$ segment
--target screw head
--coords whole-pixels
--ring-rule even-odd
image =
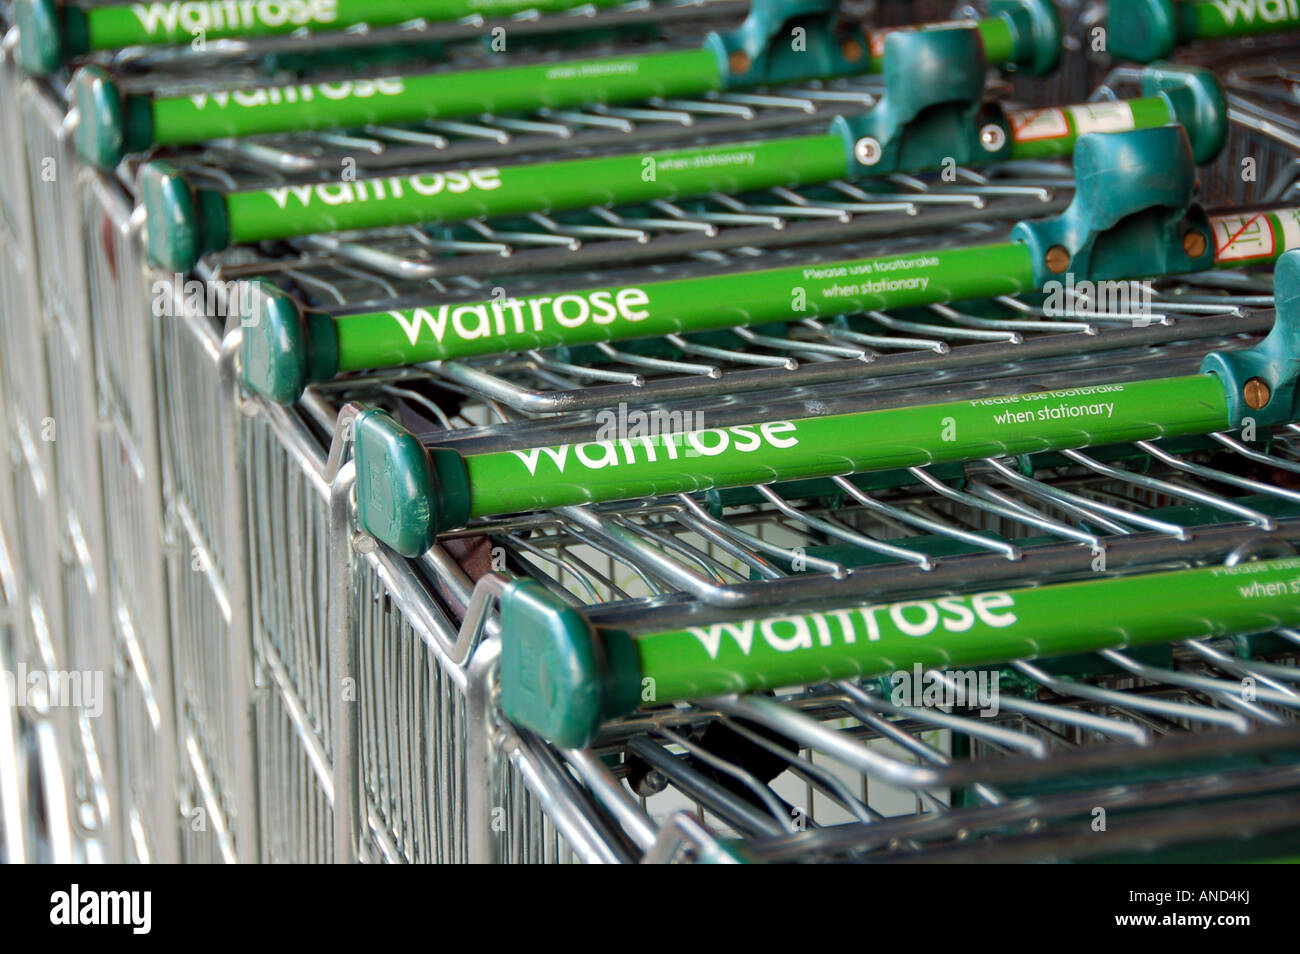
[[[980,142],[988,152],[996,152],[1003,148],[1006,142],[1006,134],[1004,129],[996,123],[990,123],[980,129]]]
[[[747,73],[751,66],[751,61],[749,56],[742,51],[737,50],[732,52],[728,58],[728,64],[732,73],[739,75]]]
[[[1067,249],[1059,244],[1049,248],[1045,254],[1045,263],[1048,270],[1056,274],[1062,273],[1070,266],[1071,256]]]
[[[1267,382],[1258,377],[1253,377],[1245,382],[1242,396],[1247,406],[1254,410],[1260,410],[1267,405],[1271,397],[1271,389]]]
[[[862,43],[858,39],[850,38],[844,41],[841,46],[841,52],[844,59],[849,62],[856,62],[861,59],[864,53],[864,48]]]
[[[882,151],[880,143],[872,137],[862,137],[855,142],[854,152],[856,160],[863,165],[874,166],[882,159]]]
[[[1184,251],[1191,257],[1198,258],[1204,254],[1208,247],[1207,239],[1204,234],[1196,230],[1189,230],[1184,234],[1182,242]]]

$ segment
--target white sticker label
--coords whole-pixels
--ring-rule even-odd
[[[1093,132],[1112,132],[1130,130],[1136,127],[1130,103],[1122,102],[1100,102],[1074,106],[1070,107],[1078,136]]]
[[[1275,242],[1273,231],[1266,212],[1246,215],[1229,215],[1212,219],[1216,253],[1216,260],[1220,262],[1269,257],[1275,253]]]
[[[1009,114],[1015,141],[1024,142],[1062,138],[1067,136],[1070,131],[1068,122],[1064,111],[1058,108],[1044,108],[1046,109],[1016,111]]]

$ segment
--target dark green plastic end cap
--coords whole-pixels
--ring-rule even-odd
[[[1262,428],[1300,420],[1300,392],[1297,388],[1297,379],[1300,375],[1300,249],[1285,252],[1277,262],[1274,275],[1274,290],[1276,314],[1273,328],[1263,340],[1248,349],[1230,352],[1213,352],[1202,361],[1201,370],[1219,375],[1224,385],[1232,426],[1241,428],[1249,419]]]
[[[584,616],[535,581],[525,580],[510,584],[500,598],[501,634],[500,676],[502,709],[509,719],[561,747],[575,748],[587,745],[596,734],[604,716],[604,659],[597,635]]]
[[[241,301],[240,323],[242,328],[241,360],[244,382],[249,389],[277,403],[288,404],[295,402],[309,384],[330,379],[337,373],[337,334],[332,320],[326,315],[305,315],[292,299],[268,280],[256,279],[248,283]]]
[[[1224,92],[1217,78],[1209,71],[1199,67],[1170,64],[1153,64],[1143,70],[1142,90],[1144,96],[1162,95],[1168,103],[1176,121],[1184,127],[1191,143],[1194,161],[1200,166],[1211,162],[1219,155],[1227,141],[1229,126],[1228,109]]]
[[[186,182],[172,166],[163,162],[149,162],[142,168],[139,178],[139,189],[146,212],[147,234],[147,248],[150,258],[164,268],[179,272],[187,272],[193,267],[202,251],[199,223],[195,208],[194,198]]]
[[[470,489],[463,459],[452,449],[427,450],[420,441],[383,411],[373,410],[360,414],[354,422],[354,451],[358,521],[364,531],[404,556],[417,556],[427,551],[441,531],[462,526],[469,518]]]
[[[1035,76],[1046,75],[1056,70],[1059,64],[1063,42],[1063,29],[1058,10],[1053,0],[990,0],[989,13],[993,16],[1003,16],[1012,22],[1015,35],[1015,65]]]
[[[1069,275],[1076,281],[1115,280],[1202,271],[1213,266],[1215,243],[1205,211],[1194,203],[1195,168],[1188,134],[1179,124],[1117,133],[1091,133],[1078,138],[1074,155],[1076,191],[1069,208],[1053,219],[1018,222],[1011,236],[1028,247],[1038,288]],[[1187,242],[1188,232],[1198,232],[1204,242]],[[1047,264],[1063,257],[1065,264],[1058,272]],[[1201,252],[1193,257],[1187,250],[1200,244]],[[1064,249],[1066,256],[1048,254],[1054,249]]]
[[[86,161],[101,169],[114,169],[122,159],[128,149],[128,130],[123,100],[112,77],[102,67],[88,66],[77,70],[72,82],[72,93],[79,117],[75,135],[77,151]]]
[[[16,59],[23,70],[33,75],[44,76],[54,72],[62,65],[63,55],[61,20],[59,11],[53,0],[15,0],[13,14],[19,33]]]
[[[1168,57],[1179,43],[1178,20],[1175,0],[1113,0],[1109,5],[1106,29],[1106,50],[1113,58],[1140,63],[1147,63]]]

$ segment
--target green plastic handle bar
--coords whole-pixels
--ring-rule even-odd
[[[1249,420],[1261,428],[1296,420],[1300,413],[1295,381],[1300,374],[1300,252],[1287,252],[1276,269],[1277,318],[1266,339],[1240,353],[1208,355],[1199,374],[815,417],[517,449],[463,456],[452,448],[428,448],[381,410],[362,411],[354,425],[358,521],[370,535],[410,557],[424,552],[442,531],[459,528],[475,517],[805,479],[856,474],[1236,429]]]
[[[602,8],[620,5],[628,0],[148,0],[144,2],[84,7],[55,0],[15,0],[15,18],[20,27],[22,64],[30,72],[47,75],[69,60],[90,53],[139,46],[188,45],[200,34],[207,40],[237,39],[286,35],[295,31],[336,32],[357,26],[386,27],[415,21],[448,22],[473,17],[509,17],[522,11],[560,12],[582,6]]]
[[[750,27],[761,12],[767,45],[763,57],[753,58],[715,33],[698,49],[485,69],[199,92],[188,96],[124,95],[107,71],[87,66],[74,76],[74,95],[79,113],[77,148],[87,162],[112,169],[127,153],[229,137],[441,119],[702,94],[714,90],[870,72],[881,64],[867,52],[867,36],[847,40],[838,26],[835,0],[755,0],[750,17],[732,39],[758,36]],[[998,15],[973,22],[970,28],[980,33],[988,62],[1036,69],[1056,62],[1044,60],[1043,48],[1060,45],[1059,23],[1041,11],[1052,6],[1049,0],[1001,0]],[[795,19],[806,33],[807,51],[791,51],[784,28]],[[798,19],[810,9],[822,13],[822,21]]]
[[[344,372],[544,348],[693,332],[989,297],[1043,289],[1048,281],[1090,281],[1153,277],[1202,269],[1271,263],[1287,248],[1300,247],[1300,208],[1206,218],[1191,207],[1195,170],[1185,135],[1175,125],[1139,132],[1085,135],[1074,157],[1078,191],[1054,238],[1040,233],[1052,223],[1024,223],[1008,242],[635,284],[567,290],[474,302],[446,303],[337,316],[305,312],[268,281],[254,283],[242,319],[243,377],[249,388],[281,404],[296,401],[305,387]],[[141,181],[147,208],[166,208],[189,198],[173,179],[147,172]],[[1185,254],[1199,242],[1205,247],[1197,257]],[[1049,257],[1059,273],[1045,267]]]
[[[151,205],[149,229],[164,267],[189,272],[198,256],[233,245],[321,233],[519,215],[537,211],[552,213],[595,205],[642,203],[657,199],[676,200],[720,191],[733,193],[942,167],[945,163],[977,164],[1011,159],[1068,156],[1081,133],[1152,128],[1179,121],[1188,131],[1197,163],[1213,160],[1227,138],[1227,106],[1217,80],[1207,70],[1171,67],[1150,68],[1144,81],[1146,96],[1126,100],[1004,113],[993,104],[981,105],[985,71],[981,54],[968,28],[892,37],[885,56],[895,68],[884,96],[865,126],[852,119],[835,119],[830,134],[729,143],[651,153],[272,187],[215,194],[193,202],[195,213],[207,219],[178,215],[175,206]],[[965,99],[954,94],[943,57],[927,56],[944,42],[966,55],[952,58],[971,79]],[[917,96],[917,76],[928,63],[940,65],[931,96]],[[900,108],[907,119],[894,123]]]
[[[1300,623],[1300,557],[1220,566],[843,607],[809,613],[789,612],[636,635],[596,627],[580,612],[532,580],[509,583],[500,599],[502,638],[500,672],[503,709],[508,718],[564,748],[589,745],[604,720],[633,712],[641,706],[892,673],[977,666],[1113,649],[1127,649],[1175,640],[1255,634]]]
[[[1293,0],[1150,0],[1124,0],[1110,3],[1107,28],[1107,51],[1117,58],[1144,63],[1170,56],[1178,46],[1201,40],[1285,32],[1300,28],[1300,4]]]

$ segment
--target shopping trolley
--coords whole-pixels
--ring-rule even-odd
[[[58,162],[60,142],[33,156],[29,126],[47,118],[40,95],[19,78],[12,65],[13,31],[8,32],[4,65],[6,148],[11,174],[3,203],[5,214],[3,291],[6,315],[4,326],[9,439],[6,452],[13,462],[14,533],[20,558],[19,582],[22,624],[39,650],[40,669],[49,672],[86,672],[107,677],[113,668],[105,651],[99,518],[99,486],[88,464],[86,439],[95,440],[93,413],[84,416],[88,364],[83,325],[77,324],[75,281],[66,289],[48,281],[66,247],[50,239],[44,202],[60,202],[51,185],[36,196],[29,180]],[[55,707],[41,723],[40,736],[57,736],[57,745],[41,744],[43,753],[60,753],[65,761],[66,785],[51,785],[49,792],[73,799],[62,814],[71,820],[74,850],[93,856],[116,845],[116,826],[112,817],[115,785],[114,726],[111,704],[96,719],[72,707]],[[43,302],[51,290],[71,292],[59,302],[73,307],[48,311]],[[53,764],[41,776],[54,779]]]
[[[468,219],[504,219],[559,214],[601,205],[643,206],[657,202],[681,202],[719,192],[734,194],[843,181],[870,188],[869,182],[894,174],[988,165],[1010,160],[1067,156],[1078,137],[1092,131],[1149,128],[1178,121],[1188,131],[1197,163],[1211,162],[1222,146],[1228,124],[1218,82],[1208,72],[1174,68],[1151,69],[1141,77],[1141,98],[1010,112],[983,100],[985,68],[978,41],[969,28],[893,34],[886,45],[884,91],[869,114],[834,117],[829,133],[716,144],[668,151],[359,178],[341,182],[290,182],[268,187],[219,192],[195,190],[165,164],[152,163],[143,168],[141,188],[149,217],[151,256],[165,266],[187,271],[200,256],[228,245],[266,242],[319,233],[436,225]]]
[[[68,64],[91,59],[139,68],[165,68],[183,60],[188,68],[197,58],[207,62],[287,52],[391,47],[485,37],[504,27],[523,36],[630,27],[728,14],[743,15],[749,6],[741,0],[701,0],[635,3],[624,0],[527,0],[484,3],[305,3],[292,10],[267,4],[255,5],[231,12],[221,8],[135,8],[128,4],[83,6],[39,0],[19,0],[15,16],[28,37],[23,49],[23,66],[32,73],[49,73]]]
[[[906,497],[890,499],[890,481],[867,485],[841,478],[819,492],[807,484],[758,485],[743,492],[639,499],[621,507],[563,506],[559,511],[497,518],[469,531],[505,547],[510,560],[536,582],[512,583],[487,574],[474,596],[501,602],[503,700],[507,713],[568,747],[585,744],[606,715],[644,703],[647,681],[658,705],[677,699],[672,673],[685,673],[686,694],[729,693],[871,674],[873,653],[881,652],[883,671],[908,668],[917,652],[923,666],[981,663],[979,639],[943,644],[932,657],[917,638],[938,610],[921,596],[1023,580],[1090,578],[1093,582],[990,596],[984,606],[945,604],[956,633],[986,609],[991,632],[1008,626],[1005,600],[1040,599],[1055,610],[1096,584],[1097,554],[1106,553],[1117,592],[1084,604],[1123,610],[1123,625],[1088,643],[1077,625],[1078,613],[1052,613],[1065,641],[1053,647],[1044,630],[1014,644],[1035,655],[1105,649],[1102,669],[1212,696],[1213,706],[1115,690],[1125,682],[1089,687],[1069,668],[1031,664],[1013,667],[1042,696],[1089,700],[1124,714],[1120,720],[1027,699],[1007,703],[1030,728],[1001,734],[980,720],[954,720],[924,711],[900,713],[921,722],[902,731],[884,718],[901,712],[867,687],[836,683],[824,702],[816,692],[773,700],[760,696],[702,704],[726,720],[730,746],[697,732],[719,716],[671,707],[612,724],[613,739],[597,755],[625,752],[624,766],[648,792],[672,784],[742,833],[789,839],[785,857],[800,849],[795,830],[816,789],[838,818],[873,821],[881,811],[824,768],[794,762],[802,747],[840,758],[884,788],[908,788],[909,772],[922,802],[947,785],[946,756],[923,731],[971,732],[969,743],[1033,754],[1042,769],[1044,721],[1085,743],[1097,734],[1144,745],[1173,728],[1166,720],[1236,730],[1278,723],[1278,715],[1240,702],[1241,678],[1261,678],[1267,704],[1295,711],[1294,671],[1251,656],[1295,656],[1296,633],[1283,628],[1280,645],[1239,643],[1234,654],[1196,640],[1186,644],[1193,657],[1220,669],[1215,679],[1141,656],[1142,610],[1156,628],[1151,638],[1221,636],[1294,624],[1294,558],[1239,565],[1235,570],[1159,571],[1294,544],[1297,493],[1247,475],[1259,464],[1276,475],[1296,474],[1295,426],[1285,425],[1266,454],[1222,434],[1200,447],[1176,450],[1168,437],[1113,458],[1114,449],[1049,455],[939,475],[940,463],[913,469]],[[646,850],[655,842],[597,757],[565,750],[563,757],[609,810],[628,818]],[[848,717],[921,757],[923,768],[870,749],[842,731]],[[825,609],[848,590],[876,600],[851,651],[847,617]],[[657,656],[647,642],[618,643],[619,633],[651,630],[659,613],[682,639]],[[1000,803],[998,766],[953,773],[994,805]],[[758,790],[789,764],[808,801],[794,802]],[[760,764],[779,766],[756,782],[743,762],[731,773],[742,785],[727,784],[727,758],[743,751]],[[916,841],[905,824],[894,837],[866,834],[855,850]],[[1295,335],[1280,318],[1269,344],[1255,350],[1296,365],[1275,348]],[[806,677],[780,665],[796,643],[810,653]],[[754,683],[740,673],[758,656],[776,667]],[[1238,596],[1243,579],[1273,597],[1268,606]],[[1217,594],[1244,615],[1202,609],[1197,601]],[[1215,365],[1222,373],[1239,361],[1252,375],[1263,367],[1238,353]],[[362,471],[369,424],[364,417],[354,425]],[[1082,764],[1064,759],[1046,774],[1083,773]],[[611,634],[598,653],[584,648],[594,631]],[[799,616],[799,605],[816,606],[824,627]],[[1025,822],[1051,807],[1036,803],[1020,807]],[[830,660],[841,651],[856,658],[840,672]],[[649,586],[649,602],[628,598],[628,589]],[[585,704],[594,706],[593,721],[570,720]],[[1258,784],[1295,786],[1294,772]],[[1279,301],[1289,301],[1296,288],[1279,280]],[[1140,594],[1130,615],[1119,590]],[[1135,752],[1124,751],[1110,765],[1131,765]],[[1205,490],[1207,482],[1231,489],[1229,497]],[[1294,749],[1295,733],[1273,743]],[[1187,586],[1176,598],[1161,585]],[[861,504],[863,520],[843,513]],[[762,607],[780,607],[764,624]],[[881,592],[903,602],[882,604]],[[1020,782],[1035,774],[1022,764]]]
[[[518,527],[518,533],[498,538],[492,542],[508,541],[507,552],[517,555],[529,565],[551,566],[550,572],[576,587],[584,587],[579,594],[582,599],[600,599],[599,594],[617,594],[622,592],[617,586],[637,588],[648,576],[668,587],[668,592],[681,588],[693,593],[712,592],[716,589],[712,575],[716,570],[711,562],[717,551],[712,551],[706,556],[686,546],[670,549],[666,558],[663,550],[674,545],[664,541],[672,536],[662,530],[646,532],[643,537],[621,520],[606,521],[594,516],[591,521],[570,514],[576,508],[568,507],[559,519],[564,526],[554,539],[540,545],[528,542],[545,533],[545,526],[555,517],[504,518],[503,522],[512,527]],[[571,367],[548,366],[530,362],[501,363],[493,368],[496,380],[484,373],[454,377],[439,382],[440,387],[452,387],[469,394],[486,395],[490,401],[501,402],[509,401],[511,396],[517,398],[517,406],[526,418],[536,405],[529,402],[537,397],[535,383],[548,382],[553,388],[561,374],[577,374],[576,382],[582,380],[582,371]],[[731,379],[709,375],[709,381],[697,376],[694,393],[702,398],[701,404],[709,407],[711,422],[721,412],[723,418],[717,422],[724,425],[745,420],[747,412],[752,413],[754,404],[743,406],[734,398],[719,403],[717,395],[721,388],[734,395],[737,379],[744,380],[743,374]],[[1110,334],[1119,335],[1108,340],[1115,345],[1124,340],[1145,346],[1155,344],[1157,340],[1147,336],[1155,329],[1143,328],[1111,332],[1098,336],[1104,339]],[[614,555],[611,559],[623,559],[630,565],[618,583],[610,584],[616,575],[612,568],[605,575],[591,567],[590,559],[593,551],[599,560]],[[1179,321],[1180,330],[1171,334],[1168,328],[1160,332],[1160,346],[1167,350],[1175,347],[1180,339],[1186,342],[1200,321]],[[791,546],[776,546],[770,549],[761,550],[740,567],[743,572],[746,567],[761,574],[765,558],[780,552],[787,559],[792,559]],[[752,544],[752,538],[742,532],[721,544],[721,552],[732,555]],[[1194,295],[1182,300],[1185,306],[1194,309],[1207,308],[1210,312],[1221,308],[1208,300]],[[585,396],[556,390],[557,407],[582,407],[583,403],[572,398]],[[1236,333],[1232,325],[1211,322],[1200,326],[1200,330],[1210,334],[1226,333],[1230,336]],[[670,387],[656,393],[656,387],[650,385],[641,387],[643,401],[658,396],[662,400],[675,394]],[[765,339],[762,344],[770,346],[774,344],[788,354],[799,352],[799,341],[782,342]],[[593,407],[610,407],[616,389],[606,388],[605,393],[587,405]],[[418,414],[433,415],[426,399],[416,402],[413,398],[408,409]],[[454,431],[439,438],[472,454],[473,442],[459,445]],[[531,492],[532,484],[526,482],[516,482],[515,489],[521,500]],[[589,432],[591,424],[589,415],[584,425],[570,425],[570,432]],[[508,419],[518,415],[503,404],[497,404],[498,411]],[[637,388],[624,387],[621,391],[626,400],[634,401]],[[914,370],[938,364],[931,351],[929,360],[912,366]],[[823,400],[829,401],[834,391],[819,390],[818,404],[824,407]],[[1003,355],[1017,351],[1006,338],[999,350]],[[639,504],[631,510],[635,520],[641,520],[643,504]],[[344,380],[333,386],[346,395],[350,383]],[[988,374],[987,370],[971,373],[976,380],[984,380]],[[677,363],[678,372],[688,371],[689,366],[684,360]],[[746,356],[739,345],[731,353],[742,359]],[[943,333],[932,323],[927,330],[937,336]],[[351,383],[351,388],[364,388],[364,379]],[[1236,331],[1249,331],[1249,324],[1236,325]],[[904,329],[915,333],[919,330],[914,322]],[[466,531],[470,541],[480,539],[478,534]],[[503,446],[500,440],[488,440],[487,445]],[[1177,297],[1169,299],[1169,305],[1177,310]],[[561,426],[549,432],[554,435],[565,433]],[[691,516],[707,519],[708,514],[702,511]],[[1157,313],[1163,313],[1164,301],[1155,306]],[[1084,365],[1096,364],[1096,358],[1084,359]],[[408,380],[404,390],[418,391]],[[423,541],[413,541],[416,552],[421,549]],[[1025,360],[1031,360],[1032,349],[1024,352]],[[574,550],[580,547],[591,546],[594,539],[593,550]],[[1123,321],[1123,316],[1111,315],[1111,320]],[[1071,346],[1084,344],[1076,337]],[[813,378],[808,378],[803,388],[809,387]],[[1242,314],[1238,313],[1232,321],[1239,321]],[[947,371],[945,377],[953,375],[954,371]],[[923,373],[918,375],[923,381],[927,375]],[[1139,338],[1124,337],[1135,333]],[[1124,352],[1116,351],[1116,358]],[[502,424],[492,430],[501,430]],[[1065,352],[1055,352],[1058,357]],[[525,501],[517,506],[527,506]],[[394,542],[390,536],[386,542]]]
[[[250,431],[258,416],[225,418],[242,401],[226,387],[220,316],[197,313],[172,275],[143,268],[141,219],[114,175],[86,173],[82,187],[82,209],[95,242],[87,253],[92,323],[97,334],[101,399],[123,452],[102,454],[106,480],[125,470],[113,495],[132,504],[122,525],[136,532],[109,534],[121,601],[117,617],[131,619],[133,631],[152,634],[160,609],[156,546],[150,526],[164,526],[167,603],[170,621],[180,782],[180,835],[187,858],[322,857],[317,830],[328,832],[328,718],[321,676],[303,661],[317,658],[319,621],[299,606],[276,605],[276,594],[318,590],[315,572],[328,561],[297,565],[283,548],[297,544],[271,533],[266,553],[248,549],[246,508],[283,477],[283,503],[249,516],[256,526],[277,528],[286,512],[302,512],[302,527],[319,527],[324,512],[315,450],[289,417],[267,431]],[[200,172],[223,182],[266,168],[263,153],[215,150],[191,158]],[[727,122],[784,123],[809,100],[787,94],[724,113]],[[141,684],[153,688],[165,713],[164,656],[148,636],[139,636]],[[217,286],[241,268],[238,250],[211,270],[202,264],[197,277]],[[213,477],[211,460],[243,461],[254,448],[259,455],[248,470]],[[153,817],[169,820],[171,792],[153,788],[153,797],[166,803]],[[157,372],[140,371],[138,355],[159,353]],[[165,306],[142,325],[146,297]],[[164,757],[163,728],[155,728],[157,744],[147,749]],[[382,292],[388,287],[382,278],[362,280]],[[167,821],[152,839],[166,843]],[[150,434],[157,428],[157,471]],[[571,114],[572,127],[581,129],[582,113]],[[1042,189],[1022,190],[1036,202]],[[649,109],[638,123],[653,125]],[[247,484],[250,493],[228,494]],[[279,694],[263,691],[274,681]],[[117,458],[132,462],[133,475]],[[176,408],[161,416],[156,407]]]
[[[843,32],[834,0],[771,0],[753,5],[744,25],[732,31],[711,34],[705,43],[643,53],[634,52],[581,61],[543,60],[508,66],[424,74],[397,74],[215,90],[208,86],[170,92],[164,87],[134,91],[101,69],[83,69],[74,83],[82,122],[78,145],[87,159],[103,167],[114,167],[124,155],[161,146],[169,147],[282,132],[353,128],[428,120],[455,121],[483,114],[507,114],[626,103],[654,98],[671,99],[874,72],[880,64],[868,51],[868,39],[856,25]],[[994,0],[992,15],[972,23],[990,64],[1018,64],[1040,73],[1055,66],[1060,37],[1053,6],[1040,0]],[[786,30],[795,26],[805,31],[807,49],[787,49]]]

